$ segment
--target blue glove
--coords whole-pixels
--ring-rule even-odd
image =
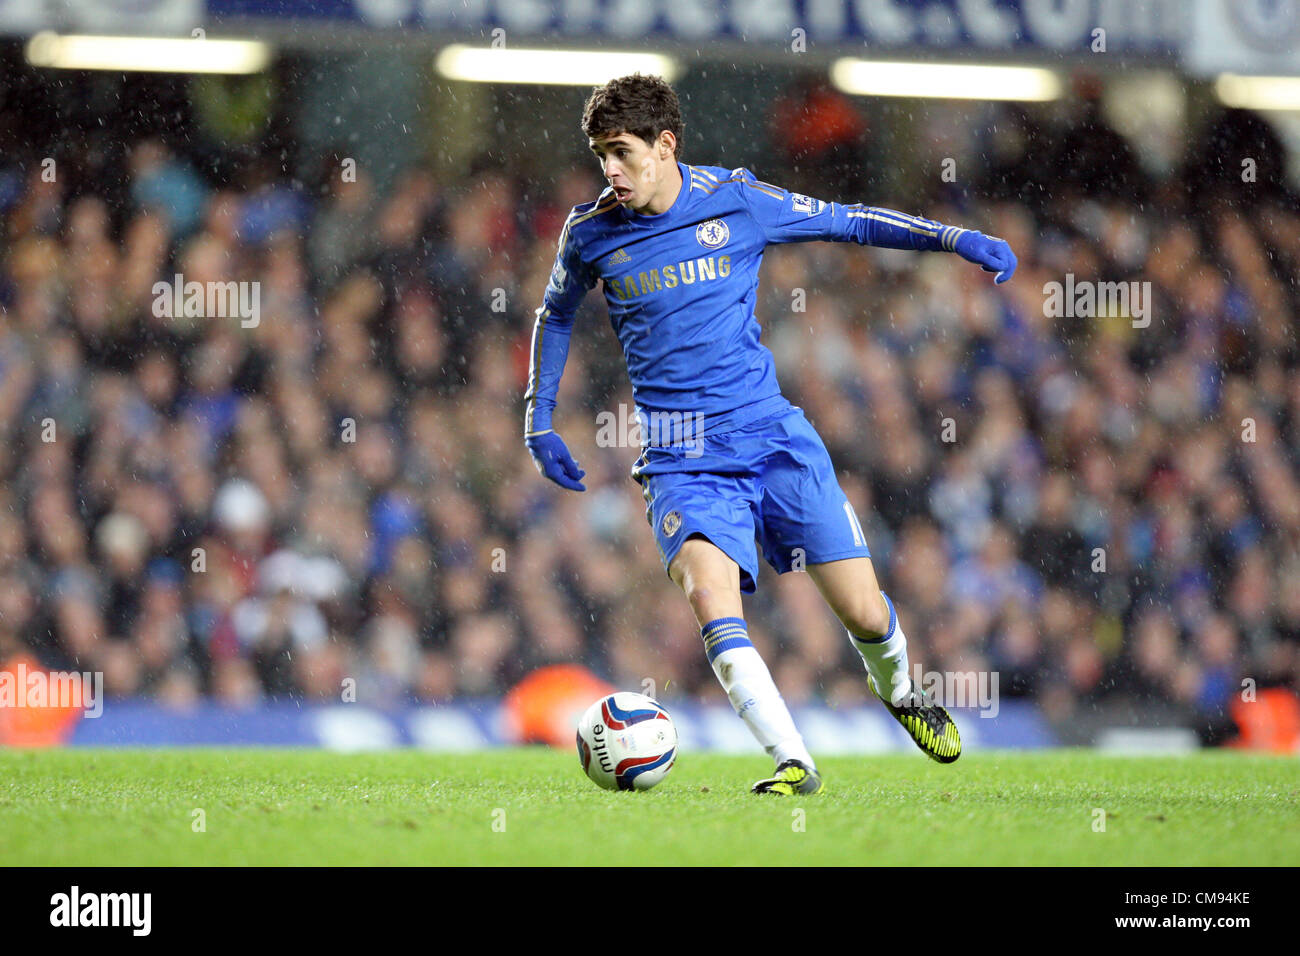
[[[953,250],[964,259],[980,265],[984,271],[998,273],[995,278],[995,284],[1000,284],[1011,278],[1017,268],[1017,260],[1008,243],[1000,238],[985,235],[977,231],[971,230],[959,235]]]
[[[542,475],[563,487],[577,491],[585,491],[585,486],[578,480],[584,477],[585,473],[571,455],[561,437],[551,429],[543,432],[526,435],[525,442],[535,465]]]

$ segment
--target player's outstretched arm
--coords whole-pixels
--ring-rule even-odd
[[[739,168],[732,171],[732,182],[737,182],[751,214],[770,244],[818,240],[848,242],[888,248],[953,252],[993,273],[998,284],[1009,280],[1016,270],[1017,261],[1008,243],[999,238],[885,208],[825,201],[796,193],[756,179],[749,169]]]
[[[985,271],[995,273],[995,283],[1000,284],[1010,279],[1015,272],[1017,260],[1008,243],[1000,238],[883,208],[850,206],[847,216],[862,228],[860,242],[867,245],[930,251],[948,251],[981,266]]]

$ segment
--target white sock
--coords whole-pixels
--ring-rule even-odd
[[[900,703],[911,690],[906,641],[891,600],[881,591],[890,613],[889,628],[886,634],[875,640],[864,640],[849,632],[849,637],[861,656],[878,690],[895,704]]]
[[[745,622],[740,618],[721,618],[708,623],[701,631],[707,656],[734,709],[769,755],[779,764],[788,759],[796,759],[815,770],[815,765],[764,662],[748,638]]]

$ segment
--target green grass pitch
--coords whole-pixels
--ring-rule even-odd
[[[586,780],[570,752],[530,748],[449,755],[409,750],[350,755],[311,750],[220,749],[0,751],[0,865],[693,865],[967,865],[1294,865],[1300,861],[1300,759],[1213,752],[1177,757],[1124,758],[1078,750],[974,753],[945,768],[917,754],[822,759],[827,788],[821,796],[795,799],[751,796],[747,786],[769,770],[766,758],[686,754],[659,788],[643,793],[602,792]]]

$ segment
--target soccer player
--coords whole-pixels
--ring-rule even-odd
[[[755,541],[778,574],[803,564],[864,661],[869,687],[927,755],[946,764],[960,756],[960,736],[947,710],[915,687],[909,675],[906,640],[893,604],[880,588],[859,521],[839,484],[826,448],[802,412],[782,396],[754,313],[759,267],[768,244],[816,240],[954,253],[1007,281],[1017,262],[1005,240],[886,209],[817,200],[759,180],[747,169],[686,165],[679,157],[683,126],[677,95],[662,78],[633,74],[594,89],[585,106],[581,126],[609,184],[596,201],[573,207],[560,236],[558,253],[533,330],[524,428],[526,445],[540,473],[565,488],[583,492],[583,472],[551,424],[576,309],[588,291],[600,281],[632,383],[643,447],[631,475],[640,484],[664,568],[684,593],[700,626],[705,652],[733,707],[777,765],[773,776],[753,784],[753,792],[785,795],[817,793],[823,781],[767,668],[746,634],[741,595],[754,592],[758,569]]]

